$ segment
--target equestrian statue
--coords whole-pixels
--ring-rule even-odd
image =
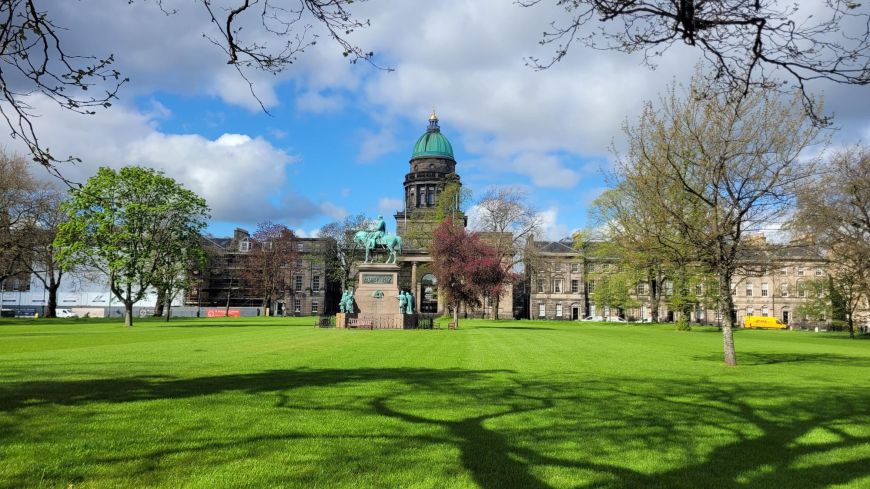
[[[366,250],[365,263],[371,263],[373,259],[370,253],[380,247],[389,253],[385,263],[396,263],[397,254],[403,253],[402,240],[401,236],[391,235],[386,232],[386,226],[383,217],[379,215],[374,230],[361,230],[355,233],[354,238],[355,243]]]

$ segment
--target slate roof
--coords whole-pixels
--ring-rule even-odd
[[[535,241],[534,243],[536,248],[541,252],[554,253],[576,253],[572,246],[574,242],[568,238],[563,238],[562,240],[556,241]]]

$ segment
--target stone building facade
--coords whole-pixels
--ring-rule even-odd
[[[208,255],[208,264],[204,271],[194,272],[195,280],[193,286],[186,296],[185,304],[190,306],[211,307],[262,307],[262,300],[242,277],[245,256],[251,251],[250,233],[246,229],[237,228],[232,237],[203,236],[202,243]],[[318,238],[295,238],[297,258],[287,265],[283,290],[270,308],[272,315],[290,315],[303,316],[336,313],[339,292],[336,284],[331,281],[323,267],[322,248],[327,242]]]
[[[675,318],[667,303],[674,286],[666,278],[660,285],[650,280],[639,280],[630,287],[631,297],[640,305],[624,310],[606,307],[596,309],[595,298],[596,278],[619,266],[613,259],[588,257],[573,249],[573,239],[568,238],[558,241],[534,241],[535,263],[527,263],[526,282],[527,297],[517,301],[528,305],[522,309],[522,317],[536,319],[575,320],[591,316],[606,319],[617,317],[632,321],[653,320],[653,290],[659,290],[661,297],[658,310],[660,321],[671,321]],[[788,324],[828,318],[811,318],[798,312],[800,305],[806,303],[814,292],[809,285],[811,281],[826,278],[827,262],[808,246],[778,247],[775,252],[754,254],[741,260],[740,272],[735,276],[732,285],[735,306],[733,314],[739,323],[748,315],[776,317]],[[714,306],[715,299],[707,299],[716,291],[707,289],[710,285],[697,283],[692,293],[708,306],[697,306],[689,318],[694,322],[714,324],[721,320]]]

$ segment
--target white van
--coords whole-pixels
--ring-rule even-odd
[[[59,318],[76,318],[79,316],[75,313],[70,309],[56,309],[56,317]]]

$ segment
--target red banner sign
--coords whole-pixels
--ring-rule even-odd
[[[221,317],[240,317],[241,315],[240,310],[236,309],[229,309],[229,312],[225,309],[208,309],[206,312],[206,316],[210,318]]]

